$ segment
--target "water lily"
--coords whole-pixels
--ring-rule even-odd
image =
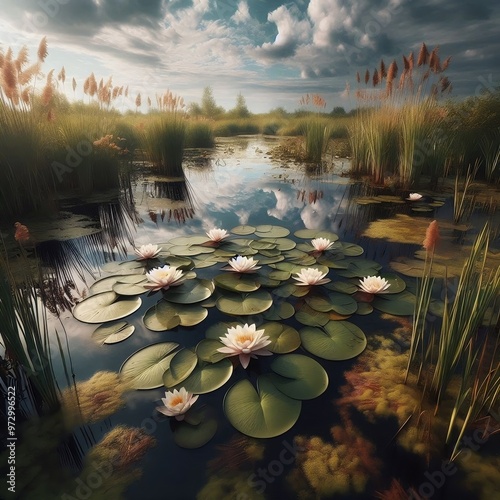
[[[416,201],[420,200],[423,196],[421,194],[417,193],[410,193],[407,199],[407,200],[412,201]]]
[[[153,291],[164,289],[166,290],[171,287],[180,285],[184,282],[185,278],[182,271],[176,268],[165,265],[166,266],[155,268],[153,269],[146,274],[147,279],[150,283],[145,284],[144,287]]]
[[[299,272],[294,274],[298,275],[291,277],[299,282],[295,285],[305,286],[314,285],[319,285],[327,283],[331,281],[330,279],[324,278],[327,273],[322,273],[319,269],[315,268],[304,268]]]
[[[312,245],[317,251],[322,252],[328,250],[333,246],[334,242],[331,242],[329,239],[325,238],[317,238],[310,241]]]
[[[184,415],[191,407],[195,403],[199,396],[188,392],[183,386],[179,390],[175,389],[173,391],[165,391],[165,398],[161,398],[164,405],[156,408],[161,413],[167,416],[173,416],[180,421],[184,419]]]
[[[228,262],[231,268],[226,270],[242,273],[248,273],[255,272],[256,270],[261,268],[261,266],[257,266],[258,261],[253,259],[253,257],[248,258],[243,256],[238,256],[234,258],[229,260]]]
[[[360,284],[360,289],[364,292],[372,294],[383,293],[389,288],[390,284],[387,280],[379,276],[369,276],[359,280]]]
[[[138,257],[137,261],[138,260],[143,260],[152,259],[156,257],[160,253],[161,249],[158,245],[150,244],[146,244],[134,249],[135,252]]]
[[[225,229],[215,228],[212,229],[206,233],[210,240],[214,242],[219,242],[228,237],[229,235]]]
[[[217,349],[217,351],[232,356],[238,355],[241,365],[245,368],[247,367],[251,358],[257,358],[258,355],[272,355],[272,352],[263,348],[271,343],[268,336],[263,336],[265,330],[256,330],[256,324],[250,325],[246,324],[242,326],[240,325],[228,328],[225,337],[219,337],[221,341],[225,346]]]

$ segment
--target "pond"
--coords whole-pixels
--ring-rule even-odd
[[[122,189],[83,200],[72,198],[62,200],[60,214],[53,220],[24,220],[37,244],[36,256],[53,275],[46,283],[45,304],[60,316],[49,315],[51,355],[56,379],[66,394],[72,438],[63,432],[57,419],[43,427],[28,423],[21,440],[34,440],[29,447],[18,443],[17,474],[19,498],[229,499],[402,498],[486,498],[496,487],[499,459],[498,420],[490,411],[490,427],[479,438],[480,420],[464,435],[476,438],[454,462],[447,463],[455,442],[442,443],[458,379],[455,373],[441,411],[433,416],[435,400],[424,401],[423,376],[414,365],[405,384],[417,280],[427,262],[422,245],[430,221],[438,219],[443,249],[435,258],[435,269],[448,265],[448,295],[456,292],[462,263],[486,220],[492,229],[489,266],[498,266],[498,212],[478,203],[467,221],[453,225],[453,189],[443,184],[437,192],[424,191],[418,201],[388,186],[377,188],[348,177],[349,159],[335,158],[316,168],[289,161],[272,154],[280,139],[255,136],[218,140],[215,150],[187,151],[183,178],[161,178],[146,164],[138,162],[122,174]],[[254,324],[272,338],[267,355],[259,355],[244,369],[237,355],[221,359],[219,338],[231,327]],[[198,387],[199,397],[182,421],[158,413],[167,387]],[[166,263],[180,268],[187,279],[163,292],[144,293],[145,272]],[[361,277],[383,275],[390,284],[384,295],[359,291]],[[260,261],[257,273],[240,274],[225,269],[238,254]],[[304,287],[295,278],[302,268],[317,268],[330,282]],[[445,291],[436,288],[426,322],[440,325]],[[138,261],[133,249],[149,244],[160,245],[158,259]],[[229,237],[212,244],[205,233],[213,228],[226,228]],[[64,479],[57,488],[53,483],[60,473],[58,461],[42,457],[58,453],[64,456]],[[327,238],[332,248],[315,252],[312,239]],[[42,428],[56,436],[48,446],[38,438]],[[88,451],[107,435],[107,445],[94,455]],[[23,479],[33,459],[41,460],[29,480]],[[133,358],[149,345],[156,345],[154,354]],[[96,294],[113,294],[114,289],[121,296],[95,301]],[[115,325],[119,326],[95,332],[101,324]],[[120,369],[132,379],[119,378]]]

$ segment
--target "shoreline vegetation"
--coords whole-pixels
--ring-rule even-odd
[[[69,191],[84,195],[95,191],[118,187],[120,166],[135,159],[148,160],[164,175],[180,175],[185,148],[212,148],[216,137],[259,134],[292,138],[283,142],[277,154],[281,157],[318,165],[339,157],[351,159],[351,176],[365,177],[378,186],[390,183],[404,189],[417,189],[424,176],[434,188],[441,178],[468,179],[471,173],[491,183],[499,182],[500,89],[457,102],[447,98],[453,86],[445,73],[450,61],[449,57],[441,61],[438,46],[430,51],[423,43],[418,55],[411,54],[387,65],[382,59],[376,68],[356,75],[356,90],[347,87],[344,96],[355,96],[355,108],[349,112],[339,106],[327,113],[327,102],[319,94],[304,94],[296,111],[288,112],[281,108],[254,115],[248,110],[244,96],[239,94],[234,108],[226,111],[216,104],[211,87],[206,87],[200,103],[185,104],[182,98],[168,90],[154,98],[138,93],[135,97],[135,110],[124,110],[125,99],[134,99],[127,87],[115,85],[112,78],[98,80],[92,72],[83,84],[84,100],[70,102],[68,84],[76,98],[77,82],[66,78],[66,70],[41,72],[48,50],[45,37],[39,45],[34,64],[30,62],[27,48],[23,47],[16,56],[9,47],[0,54],[0,210],[9,219],[25,213],[47,209],[47,201]]]

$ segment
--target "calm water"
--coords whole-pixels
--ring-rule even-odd
[[[304,167],[271,160],[268,153],[277,140],[254,137],[220,140],[215,151],[200,156],[191,152],[186,160],[185,178],[167,184],[144,165],[138,164],[128,178],[123,191],[83,203],[79,200],[66,200],[64,211],[94,221],[88,227],[101,230],[92,236],[41,243],[38,250],[48,265],[55,266],[61,279],[72,277],[80,294],[99,277],[99,265],[106,261],[132,258],[133,245],[166,242],[177,236],[203,233],[213,227],[230,228],[240,225],[272,224],[288,227],[292,240],[294,231],[305,228],[332,231],[343,241],[357,243],[365,249],[365,257],[386,265],[397,257],[413,255],[420,245],[387,242],[363,237],[362,232],[372,220],[391,217],[396,213],[451,220],[452,209],[449,202],[430,213],[412,213],[410,203],[358,205],[353,199],[357,196],[380,194],[341,175],[348,167],[348,159],[332,160],[327,172],[308,172]],[[241,450],[253,440],[241,441],[242,435],[229,425],[222,410],[224,394],[230,385],[247,376],[253,381],[269,364],[269,360],[260,358],[245,372],[239,367],[223,388],[200,397],[199,401],[212,407],[220,424],[215,437],[204,447],[194,450],[181,449],[174,443],[168,419],[159,419],[155,409],[163,390],[135,391],[126,395],[126,406],[103,422],[90,426],[96,441],[111,428],[119,424],[141,427],[157,440],[157,446],[148,451],[141,464],[142,477],[127,488],[125,498],[185,500],[195,499],[203,489],[202,499],[223,498],[243,500],[257,498],[279,499],[316,498],[313,487],[298,486],[293,477],[297,467],[295,435],[316,436],[332,444],[330,429],[336,425],[345,426],[334,403],[339,397],[345,371],[351,369],[357,360],[334,362],[317,359],[328,372],[330,383],[327,391],[314,400],[304,401],[298,422],[290,431],[276,438],[259,441],[256,455],[242,457]],[[198,344],[209,325],[226,318],[213,307],[201,325],[160,333],[146,330],[141,322],[143,314],[159,297],[142,297],[143,305],[128,321],[136,326],[135,334],[120,344],[99,346],[89,338],[96,325],[78,323],[67,310],[61,316],[68,339],[76,381],[86,380],[99,370],[118,371],[124,360],[140,348],[156,342],[173,341],[189,347]],[[423,462],[390,443],[399,426],[394,418],[381,419],[377,426],[366,422],[358,411],[352,419],[373,444],[374,454],[381,460],[373,466],[382,472],[377,479],[369,480],[363,493],[352,490],[334,494],[335,498],[374,498],[375,492],[389,487],[391,477],[402,478],[417,485],[425,479]],[[355,315],[349,320],[363,329],[368,338],[395,328],[376,312],[368,316]],[[457,482],[453,476],[434,498],[466,498],[463,492],[457,497]],[[62,366],[56,353],[56,375],[64,386]],[[302,325],[292,318],[289,323],[299,330]],[[51,325],[60,329],[58,321],[51,317]],[[197,276],[204,277],[208,271],[200,269]]]

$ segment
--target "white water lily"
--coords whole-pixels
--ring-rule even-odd
[[[214,242],[219,242],[228,237],[229,235],[225,229],[215,228],[214,228],[207,232],[206,233],[210,240]]]
[[[234,258],[229,260],[228,262],[231,268],[226,270],[242,273],[248,273],[255,272],[256,270],[261,268],[261,266],[257,266],[258,261],[253,259],[253,257],[248,258],[243,256],[238,256]]]
[[[317,238],[310,241],[312,245],[317,251],[322,252],[330,249],[334,244],[334,242],[332,242],[328,239],[324,238]]]
[[[359,280],[360,286],[361,291],[372,294],[383,293],[389,288],[390,284],[387,280],[379,276],[369,276]]]
[[[412,201],[416,201],[420,200],[423,196],[421,194],[417,193],[410,193],[407,199],[408,200]]]
[[[324,278],[327,273],[322,273],[319,269],[315,268],[304,268],[299,272],[294,274],[298,275],[291,277],[299,282],[295,285],[305,286],[314,285],[319,285],[327,283],[331,281],[330,279]]]
[[[165,265],[165,266],[152,269],[151,271],[146,274],[147,280],[150,281],[143,286],[146,288],[155,291],[162,289],[166,290],[171,287],[180,285],[184,282],[185,278],[182,271],[176,268]]]
[[[188,392],[183,386],[179,390],[167,391],[165,393],[165,398],[161,398],[164,405],[156,408],[158,411],[167,416],[173,416],[179,421],[184,419],[184,415],[191,407],[195,403],[199,396]]]
[[[272,355],[272,352],[263,348],[271,343],[268,336],[263,336],[265,330],[256,330],[256,324],[250,325],[246,324],[242,326],[240,325],[228,328],[225,337],[220,337],[221,342],[226,346],[217,349],[217,351],[232,356],[238,355],[241,364],[243,368],[247,367],[251,358],[257,358],[258,355]]]
[[[133,249],[138,257],[137,261],[140,260],[153,259],[160,253],[161,249],[158,245],[150,244],[145,244],[147,245],[142,245],[138,248]]]

